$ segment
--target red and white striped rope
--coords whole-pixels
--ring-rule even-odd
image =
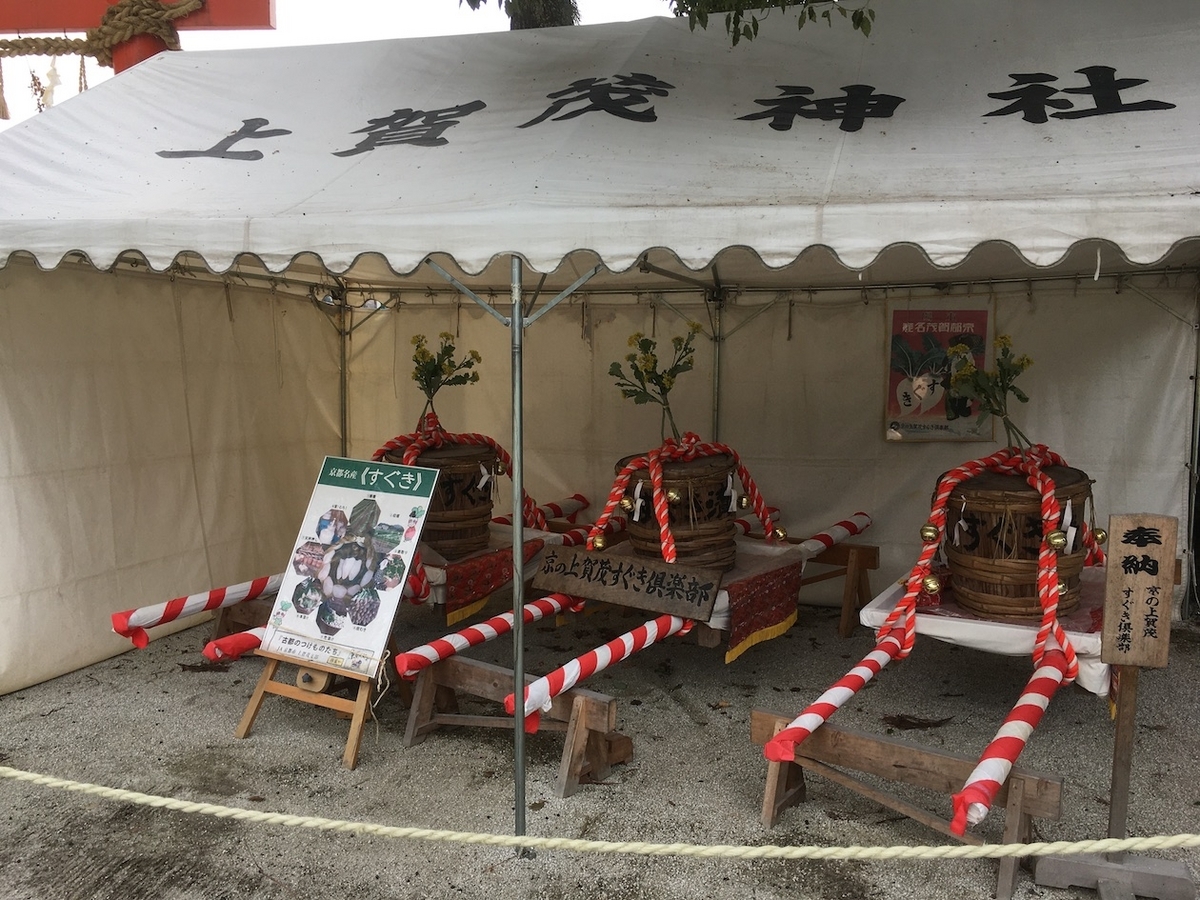
[[[204,656],[213,662],[237,660],[243,655],[256,649],[260,646],[265,636],[266,627],[257,627],[248,630],[231,634],[209,641],[202,651]]]
[[[111,616],[113,632],[131,639],[136,647],[143,648],[149,644],[149,637],[145,629],[193,615],[226,607],[251,600],[263,595],[277,593],[284,576],[281,572],[271,576],[258,578],[251,581],[173,599],[164,603],[115,613]]]
[[[419,549],[413,552],[412,562],[405,582],[405,586],[402,596],[412,604],[416,605],[423,604],[432,596],[432,587],[428,575],[422,562]]]
[[[757,522],[748,518],[739,518],[734,520],[735,528],[743,535],[749,535],[753,533]],[[780,509],[776,507],[767,507],[765,511],[774,519],[778,516]]]
[[[555,503],[548,503],[542,504],[538,507],[547,520],[554,519],[564,519],[573,525],[579,512],[587,508],[590,503],[584,495],[576,493],[572,497],[566,498]],[[502,525],[513,525],[513,518],[511,514],[491,518],[492,523]]]
[[[563,546],[578,546],[586,544],[591,534],[592,526],[584,525],[563,532],[561,536]],[[606,536],[611,536],[625,531],[627,524],[625,518],[613,516],[606,523],[600,533]]]
[[[1023,453],[1015,448],[1004,448],[987,457],[967,462],[942,476],[936,488],[928,523],[936,528],[936,536],[926,542],[906,582],[904,595],[889,614],[880,630],[875,650],[763,748],[768,759],[794,759],[794,746],[803,740],[892,659],[903,659],[910,653],[915,641],[916,601],[944,537],[949,496],[958,485],[985,471],[995,471],[1007,474],[1023,474],[1042,498],[1043,538],[1039,553],[1038,590],[1043,616],[1034,647],[1034,664],[1040,667],[1047,653],[1046,642],[1052,635],[1063,660],[1065,683],[1073,681],[1079,671],[1077,658],[1057,618],[1058,596],[1057,555],[1045,538],[1060,525],[1060,513],[1053,482],[1042,470],[1049,465],[1066,466],[1061,457],[1043,445],[1037,445]],[[1089,528],[1081,532],[1090,553],[1100,551]]]
[[[630,478],[634,472],[647,467],[647,460],[645,456],[632,458],[618,473],[601,515],[593,525],[587,543],[587,550],[593,550],[593,537],[604,533],[604,528],[613,516],[625,492]]]
[[[851,536],[863,533],[874,522],[866,512],[858,511],[848,518],[838,522],[821,532],[801,542],[800,546],[809,551],[812,555],[816,555],[841,542]]]
[[[524,694],[523,711],[525,731],[533,733],[538,730],[541,713],[550,710],[553,699],[568,690],[581,681],[644,648],[674,634],[687,634],[693,626],[693,620],[669,615],[662,615],[573,660],[561,667],[527,685]],[[515,714],[515,696],[509,693],[504,702],[508,714]]]
[[[669,524],[669,507],[663,484],[663,464],[692,460],[698,458],[727,454],[733,459],[746,496],[750,498],[755,515],[763,525],[764,533],[770,538],[775,532],[770,512],[755,483],[737,453],[724,444],[702,442],[697,434],[688,431],[678,442],[669,438],[659,447],[642,456],[630,460],[618,474],[604,509],[594,526],[586,548],[594,549],[593,538],[599,535],[624,495],[633,472],[643,468],[648,470],[652,489],[651,504],[659,527],[662,556],[666,562],[673,563],[677,561],[677,549]]]
[[[977,824],[984,819],[1034,729],[1041,719],[1051,698],[1060,686],[1069,682],[1067,657],[1056,648],[1045,653],[1041,664],[1034,672],[1017,702],[992,741],[984,751],[978,764],[968,778],[962,790],[953,797],[954,812],[950,827],[955,834],[962,835],[968,826]]]
[[[397,655],[395,661],[396,670],[401,678],[413,680],[422,670],[473,646],[490,641],[510,632],[513,626],[514,616],[512,610],[484,621]],[[526,624],[561,613],[565,610],[580,611],[584,601],[565,594],[558,593],[541,598],[523,606],[522,620]]]
[[[904,634],[890,631],[879,639],[874,650],[868,654],[851,671],[832,686],[785,728],[778,732],[764,747],[764,755],[771,761],[795,761],[795,746],[802,742],[848,700],[852,697],[884,667],[899,655]]]

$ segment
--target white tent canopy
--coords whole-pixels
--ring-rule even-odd
[[[1007,243],[1033,266],[1054,266],[1080,242],[1103,238],[1134,264],[1160,263],[1200,230],[1195,155],[1200,119],[1200,66],[1193,48],[1195,8],[1185,0],[1130,7],[1117,1],[1049,4],[1020,0],[1001,4],[877,3],[878,25],[869,40],[842,23],[796,30],[794,19],[772,12],[757,40],[731,47],[722,27],[690,33],[686,21],[660,18],[604,26],[328,46],[160,55],[0,138],[0,259],[23,249],[49,267],[74,250],[105,268],[123,251],[135,249],[161,270],[181,252],[195,251],[220,272],[246,252],[279,272],[301,251],[312,250],[336,273],[367,251],[380,252],[396,272],[411,272],[430,252],[448,254],[466,272],[477,272],[500,254],[518,253],[537,271],[550,272],[575,251],[591,251],[613,272],[628,269],[649,248],[665,248],[691,269],[704,268],[726,247],[748,247],[769,268],[785,267],[808,248],[824,247],[852,269],[868,267],[890,246],[911,245],[940,267],[959,265],[980,243]]]
[[[280,571],[322,455],[368,456],[390,436],[412,429],[422,404],[408,377],[411,334],[447,332],[484,356],[481,384],[437,398],[447,428],[484,432],[515,449],[509,332],[447,285],[430,260],[500,307],[507,305],[514,253],[526,262],[525,291],[536,306],[599,266],[581,292],[540,318],[524,339],[524,473],[531,495],[545,502],[581,491],[599,504],[612,484],[614,460],[658,443],[658,415],[622,400],[606,373],[634,330],[666,337],[694,318],[714,337],[671,400],[681,426],[734,445],[790,531],[821,528],[861,508],[876,518],[868,539],[882,548],[884,582],[908,569],[936,476],[994,443],[885,443],[883,413],[891,305],[917,309],[989,297],[996,325],[1037,361],[1021,382],[1033,400],[1019,411],[1023,429],[1096,478],[1098,515],[1147,510],[1188,517],[1194,459],[1197,267],[1200,260],[1200,63],[1193,49],[1200,13],[1189,0],[1130,7],[1115,0],[944,4],[877,0],[873,35],[769,14],[756,40],[732,48],[717,21],[707,33],[668,18],[613,25],[321,47],[162,54],[0,136],[0,504],[21,525],[0,547],[0,612],[18,627],[0,630],[0,695],[128,648],[109,631],[109,613]]]

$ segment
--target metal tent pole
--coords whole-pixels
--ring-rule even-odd
[[[511,473],[513,521],[513,577],[512,581],[514,698],[515,702],[513,750],[514,754],[515,834],[520,837],[526,833],[525,810],[526,783],[524,718],[522,713],[525,681],[523,608],[524,604],[523,540],[523,336],[525,325],[522,297],[522,266],[520,258],[514,255],[511,261],[511,304],[510,327],[512,362],[511,386],[512,392],[512,469]]]
[[[348,456],[349,422],[349,350],[350,330],[347,326],[349,317],[346,294],[340,291],[335,295],[338,301],[339,367],[340,440],[340,450],[343,457]]]
[[[523,704],[525,682],[523,609],[524,605],[523,436],[523,335],[525,329],[574,293],[600,271],[601,265],[594,266],[539,310],[526,317],[523,309],[522,286],[522,264],[520,258],[514,255],[511,262],[511,316],[505,317],[439,264],[428,258],[424,261],[444,279],[499,321],[510,330],[512,358],[512,462],[511,471],[513,515],[513,628],[513,675],[515,704],[514,741],[515,835],[525,835],[526,761]],[[518,855],[531,856],[533,851],[521,850]]]

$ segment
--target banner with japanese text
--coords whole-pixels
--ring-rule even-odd
[[[377,673],[430,503],[438,473],[435,469],[326,456],[310,500],[261,645],[264,650],[341,669],[373,679]]]

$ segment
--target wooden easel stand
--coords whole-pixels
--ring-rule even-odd
[[[952,795],[960,788],[977,764],[976,758],[920,747],[898,739],[835,727],[826,722],[796,747],[796,762],[769,762],[762,811],[763,826],[770,829],[784,809],[806,800],[805,768],[956,840],[977,846],[985,842],[970,833],[959,836],[951,831],[949,821],[862,781],[854,772]],[[1056,820],[1061,817],[1063,779],[1059,776],[1041,774],[1014,767],[995,800],[1005,804],[1006,816],[1003,843],[1019,843],[1031,840],[1033,817]],[[792,719],[759,710],[751,710],[751,735],[755,744],[763,745],[789,724]],[[997,900],[1009,900],[1014,895],[1018,858],[1001,859],[996,894]]]
[[[299,661],[290,657],[258,649],[254,652],[268,660],[235,732],[236,737],[243,738],[248,736],[266,695],[271,694],[330,709],[350,717],[350,729],[342,760],[345,768],[355,769],[361,743],[362,731],[370,705],[372,682],[364,675],[316,663]],[[300,666],[298,681],[308,674],[314,683],[307,687],[276,681],[274,677],[281,662]],[[334,678],[341,678],[358,685],[355,696],[351,699],[324,692]]]

